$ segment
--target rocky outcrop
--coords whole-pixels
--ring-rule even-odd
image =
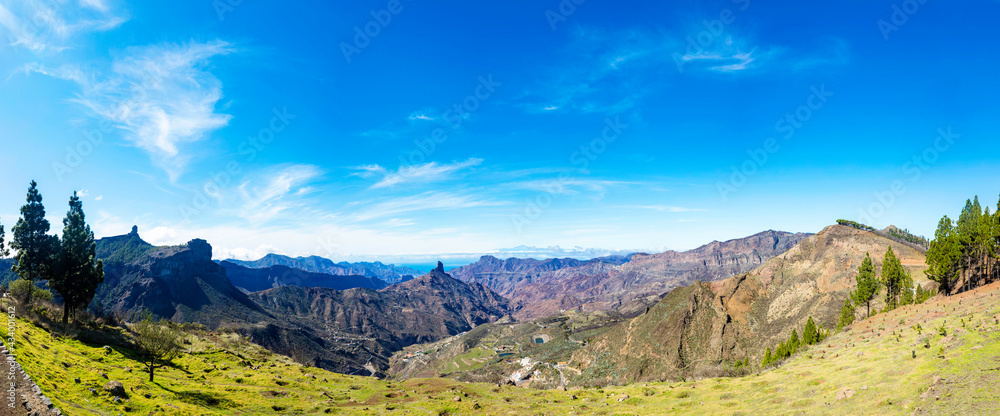
[[[111,270],[112,279],[107,279],[98,290],[93,304],[101,305],[104,311],[133,316],[147,310],[158,316],[178,322],[197,322],[214,328],[224,323],[260,322],[272,317],[231,283],[224,268],[212,261],[212,248],[205,240],[195,239],[182,246],[156,248],[129,264]]]

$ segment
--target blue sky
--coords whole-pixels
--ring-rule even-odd
[[[316,254],[336,259],[421,260],[450,253],[480,253],[517,245],[649,250],[683,249],[772,229],[815,232],[843,217],[882,227],[893,224],[930,236],[941,215],[957,213],[966,198],[977,194],[991,206],[998,195],[997,58],[993,45],[1000,28],[992,22],[1000,3],[917,1],[780,2],[734,1],[629,2],[585,1],[424,2],[416,1],[295,2],[233,1],[0,0],[0,125],[2,129],[0,223],[12,226],[29,180],[38,180],[54,225],[59,224],[72,190],[84,192],[84,208],[98,237],[126,233],[134,223],[147,241],[170,245],[201,236],[214,244],[217,257],[257,257],[270,251],[294,255]]]

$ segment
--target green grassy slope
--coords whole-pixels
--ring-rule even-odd
[[[679,383],[652,383],[600,389],[545,391],[481,384],[466,384],[444,379],[415,379],[402,382],[339,375],[299,365],[240,340],[236,335],[196,331],[188,335],[188,353],[157,373],[156,382],[150,383],[128,348],[114,347],[107,353],[102,345],[55,337],[40,327],[19,319],[17,332],[20,362],[65,414],[183,414],[467,414],[484,415],[615,414],[923,414],[989,414],[1000,410],[1000,391],[994,388],[1000,372],[996,357],[1000,356],[1000,283],[951,298],[937,297],[921,305],[910,306],[856,323],[852,328],[796,355],[779,368],[746,377],[710,379]],[[130,398],[118,404],[101,388],[109,379],[123,381]]]

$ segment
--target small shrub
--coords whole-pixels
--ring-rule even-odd
[[[18,279],[8,283],[8,290],[13,298],[23,304],[27,300],[29,293],[33,302],[40,300],[50,302],[52,299],[52,295],[50,291],[42,289],[36,286],[30,281],[23,279]]]

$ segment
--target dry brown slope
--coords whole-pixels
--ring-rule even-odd
[[[583,377],[618,382],[650,381],[715,375],[727,364],[749,357],[751,362],[759,362],[766,348],[775,346],[789,335],[791,328],[802,328],[810,315],[826,328],[834,328],[843,301],[855,284],[855,272],[868,251],[879,265],[890,245],[919,283],[927,283],[923,273],[924,257],[921,252],[869,232],[836,225],[803,240],[789,251],[768,261],[753,271],[716,282],[700,282],[672,291],[646,313],[598,338],[574,355],[574,362],[587,370]]]

